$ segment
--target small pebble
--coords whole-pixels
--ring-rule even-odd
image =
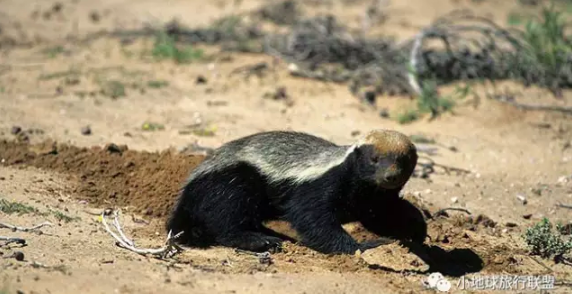
[[[90,126],[85,126],[81,128],[81,134],[84,135],[90,135],[92,134],[92,130],[91,130]]]
[[[19,251],[15,252],[14,253],[14,258],[18,261],[23,261],[24,259],[24,253],[23,253]]]
[[[505,224],[505,226],[510,228],[517,227],[517,224],[516,223],[508,222]]]
[[[93,11],[91,12],[90,12],[89,16],[92,22],[97,23],[99,22],[101,18],[98,12],[97,11]]]
[[[523,218],[528,220],[529,219],[532,217],[532,214],[526,214],[522,216]]]
[[[196,84],[205,84],[207,83],[207,79],[204,76],[200,75],[196,78]]]
[[[522,195],[517,195],[516,198],[520,201],[521,201],[523,205],[526,205],[527,203],[527,199]]]
[[[451,200],[452,203],[458,203],[458,197],[452,197]]]
[[[561,184],[567,183],[569,181],[569,177],[567,176],[562,176],[558,178],[557,182]]]
[[[18,126],[13,126],[11,129],[11,133],[12,135],[16,135],[20,133],[22,130],[22,128]]]

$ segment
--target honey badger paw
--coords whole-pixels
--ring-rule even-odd
[[[277,237],[269,236],[262,233],[256,232],[242,232],[226,236],[218,241],[219,244],[225,246],[253,252],[261,252],[268,251],[272,253],[279,252],[282,248],[282,244],[283,240]]]

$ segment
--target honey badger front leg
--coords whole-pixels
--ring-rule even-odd
[[[363,251],[386,244],[392,243],[394,240],[384,237],[371,241],[359,243],[355,240],[343,229],[342,224],[337,218],[333,209],[328,201],[324,201],[327,197],[320,201],[312,197],[305,197],[310,200],[303,203],[297,202],[296,206],[291,209],[286,218],[301,237],[302,244],[324,254],[353,254],[359,249]]]

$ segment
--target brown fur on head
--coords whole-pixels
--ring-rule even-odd
[[[361,138],[357,145],[357,147],[365,145],[371,145],[380,155],[394,153],[392,154],[408,155],[406,154],[416,153],[416,148],[412,141],[404,134],[396,131],[390,130],[386,130],[383,129],[379,130],[374,130],[369,132]]]
[[[360,177],[368,181],[372,181],[383,188],[392,189],[403,186],[410,178],[417,163],[418,157],[416,148],[412,141],[404,134],[396,131],[383,129],[370,131],[359,140],[354,147],[358,155],[359,169]]]

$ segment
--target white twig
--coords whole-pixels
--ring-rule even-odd
[[[43,222],[43,223],[36,225],[32,227],[26,228],[28,227],[20,227],[5,223],[0,223],[0,228],[6,228],[10,229],[14,231],[20,231],[24,232],[35,231],[43,227],[47,226],[51,226],[53,225],[49,222]]]
[[[416,35],[410,56],[410,68],[408,72],[408,80],[411,87],[419,96],[421,93],[421,88],[417,79],[417,67],[419,51],[421,49],[426,32],[423,30]]]
[[[174,244],[174,240],[184,233],[182,232],[178,233],[177,235],[173,236],[171,231],[168,232],[168,235],[164,246],[160,248],[155,249],[149,248],[136,248],[134,242],[125,236],[123,232],[120,224],[118,220],[118,213],[116,210],[114,213],[114,223],[115,229],[120,233],[118,235],[112,231],[106,221],[105,212],[101,214],[102,221],[106,230],[117,242],[116,244],[121,247],[142,255],[153,255],[158,256],[162,258],[171,256],[177,253],[183,249]]]
[[[117,212],[114,212],[114,225],[119,233],[123,241],[124,240],[128,245],[133,246],[134,246],[134,244],[132,240],[126,237],[123,231],[119,222],[119,217]]]

